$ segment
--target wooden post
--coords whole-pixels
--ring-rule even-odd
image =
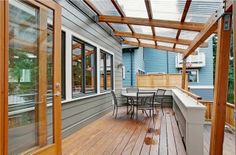
[[[212,122],[211,135],[210,151],[210,155],[222,155],[223,151],[224,131],[225,122],[226,108],[227,97],[228,87],[228,79],[229,59],[230,47],[230,43],[231,25],[232,15],[227,14],[227,15],[222,16],[218,22],[218,37],[217,50],[216,63],[215,84],[214,97]]]
[[[8,43],[9,42],[8,35],[8,1],[0,1],[0,76],[0,125],[0,155],[4,155],[8,154],[8,46],[9,48]]]
[[[183,59],[183,63],[182,72],[182,89],[185,89],[186,83],[186,59]]]

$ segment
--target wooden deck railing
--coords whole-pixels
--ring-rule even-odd
[[[228,103],[226,105],[226,114],[225,123],[230,127],[233,129],[235,129],[234,114],[234,107],[235,105]],[[205,116],[205,120],[207,121],[211,121],[213,112],[212,107],[213,109],[213,101],[201,100],[199,102],[206,106]]]

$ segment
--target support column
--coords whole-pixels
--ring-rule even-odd
[[[183,59],[183,63],[182,72],[182,89],[185,89],[186,87],[186,59]]]
[[[231,25],[232,15],[224,15],[218,22],[218,39],[217,48],[216,63],[215,84],[214,97],[213,110],[212,123],[211,134],[210,151],[210,155],[222,155],[223,151],[224,132],[225,120],[226,111],[226,107],[228,88],[228,77],[229,61],[230,45]]]
[[[0,155],[3,155],[8,154],[8,47],[9,38],[8,31],[8,5],[8,1],[0,1]]]
[[[234,106],[236,103],[236,1],[234,1],[233,6],[233,34],[234,32],[233,37],[233,42],[234,48],[233,46],[234,54]],[[236,123],[236,105],[235,108],[234,113],[235,125]],[[236,133],[235,135],[235,141],[236,139]],[[236,146],[235,148],[235,153],[236,151]]]

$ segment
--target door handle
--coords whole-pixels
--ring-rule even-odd
[[[61,97],[61,93],[59,92],[55,93],[53,96],[59,97],[60,95]]]

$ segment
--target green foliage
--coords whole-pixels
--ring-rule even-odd
[[[233,43],[233,31],[231,36],[230,51],[230,58],[229,71],[228,75],[229,73],[228,84],[228,99],[227,99],[229,103],[234,103],[234,60]],[[213,74],[214,84],[215,82],[215,67],[216,61],[217,45],[217,38],[215,35],[213,38]]]

